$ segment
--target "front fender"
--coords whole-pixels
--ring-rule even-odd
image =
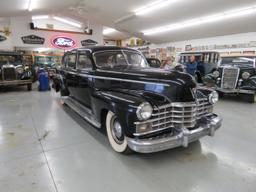
[[[255,90],[256,92],[256,76],[254,76],[250,77],[246,82],[245,80],[240,88],[242,89],[253,90]]]
[[[108,110],[106,111],[111,111],[116,114],[124,130],[126,136],[132,137],[134,132],[135,132],[135,127],[134,122],[138,121],[136,113],[137,108],[141,103],[145,101],[143,98],[134,96],[120,92],[110,91],[95,91],[92,98],[92,110],[95,115],[97,120],[100,122],[104,123],[106,122],[102,122],[102,112]]]
[[[203,82],[206,86],[210,87],[214,87],[216,83],[216,79],[214,78],[213,74],[208,74],[203,77]]]
[[[137,109],[140,104],[144,102],[149,102],[153,107],[165,105],[171,101],[165,96],[161,94],[140,90],[117,89],[119,90],[105,91],[102,90],[98,91],[93,91],[92,101],[92,109],[93,113],[98,121],[102,123],[106,123],[102,121],[102,111],[110,111],[114,112],[117,116],[121,124],[124,129],[126,136],[133,137],[133,133],[135,133],[136,129],[134,123],[139,121],[136,114]]]

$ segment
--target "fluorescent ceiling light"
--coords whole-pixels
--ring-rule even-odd
[[[160,27],[147,30],[143,31],[144,35],[151,35],[155,34],[169,31],[176,30],[188,27],[195,26],[208,23],[215,22],[227,19],[235,18],[236,17],[240,17],[256,13],[256,6],[251,6],[253,7],[249,7],[241,9],[229,11],[222,13],[194,19],[178,23],[176,23]]]
[[[33,9],[32,4],[32,0],[29,0],[28,7],[28,11],[30,11],[30,13]]]
[[[143,15],[155,10],[162,8],[168,5],[177,1],[180,1],[178,0],[158,0],[156,1],[155,1],[149,4],[137,9],[134,11],[135,15]]]
[[[107,28],[103,30],[103,35],[106,35],[116,32],[116,30],[112,28]]]
[[[45,19],[49,19],[49,16],[47,15],[40,15],[36,16],[32,16],[32,20],[38,20]]]
[[[76,27],[81,28],[82,27],[81,23],[76,22],[69,20],[71,19],[60,18],[62,17],[53,16],[52,18],[56,20],[70,25]]]

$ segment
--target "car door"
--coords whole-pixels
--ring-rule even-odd
[[[78,79],[79,83],[78,86],[76,88],[77,99],[84,105],[88,108],[91,108],[91,79],[90,74],[92,71],[92,62],[90,58],[90,53],[89,51],[81,50],[83,51],[78,51],[77,60],[77,72],[79,80]]]
[[[71,51],[66,57],[66,64],[65,73],[66,81],[66,85],[70,93],[70,96],[77,98],[76,89],[78,85],[79,82],[78,79],[76,67],[77,55],[76,51]]]

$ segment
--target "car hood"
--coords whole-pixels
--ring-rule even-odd
[[[159,69],[147,68],[127,68],[123,70],[117,69],[97,70],[97,76],[107,77],[105,79],[110,79],[120,80],[120,84],[113,86],[111,83],[110,90],[124,92],[128,94],[138,94],[145,97],[160,101],[177,102],[186,102],[195,100],[193,91],[196,87],[196,83],[193,77],[186,73],[180,72],[175,70],[167,71]]]
[[[225,67],[232,68],[232,67],[239,68],[240,70],[240,74],[244,72],[248,72],[252,75],[255,75],[256,73],[256,69],[254,67],[246,65],[244,66],[240,66],[242,65],[237,66],[226,64],[224,65],[222,65],[218,68],[222,70],[224,69],[222,68],[227,68]]]
[[[250,69],[248,70],[253,69],[254,69],[254,67],[249,65],[243,65],[245,66],[241,65],[236,65],[226,64],[222,64],[219,68],[231,67],[232,69],[232,67],[242,69]]]

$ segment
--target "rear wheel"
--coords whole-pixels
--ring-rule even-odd
[[[32,83],[28,84],[27,85],[27,90],[30,91],[32,90]]]
[[[117,117],[113,112],[109,111],[106,118],[106,126],[108,139],[112,148],[117,152],[127,154],[131,152],[131,150],[129,147],[126,139],[122,128],[120,123]]]

